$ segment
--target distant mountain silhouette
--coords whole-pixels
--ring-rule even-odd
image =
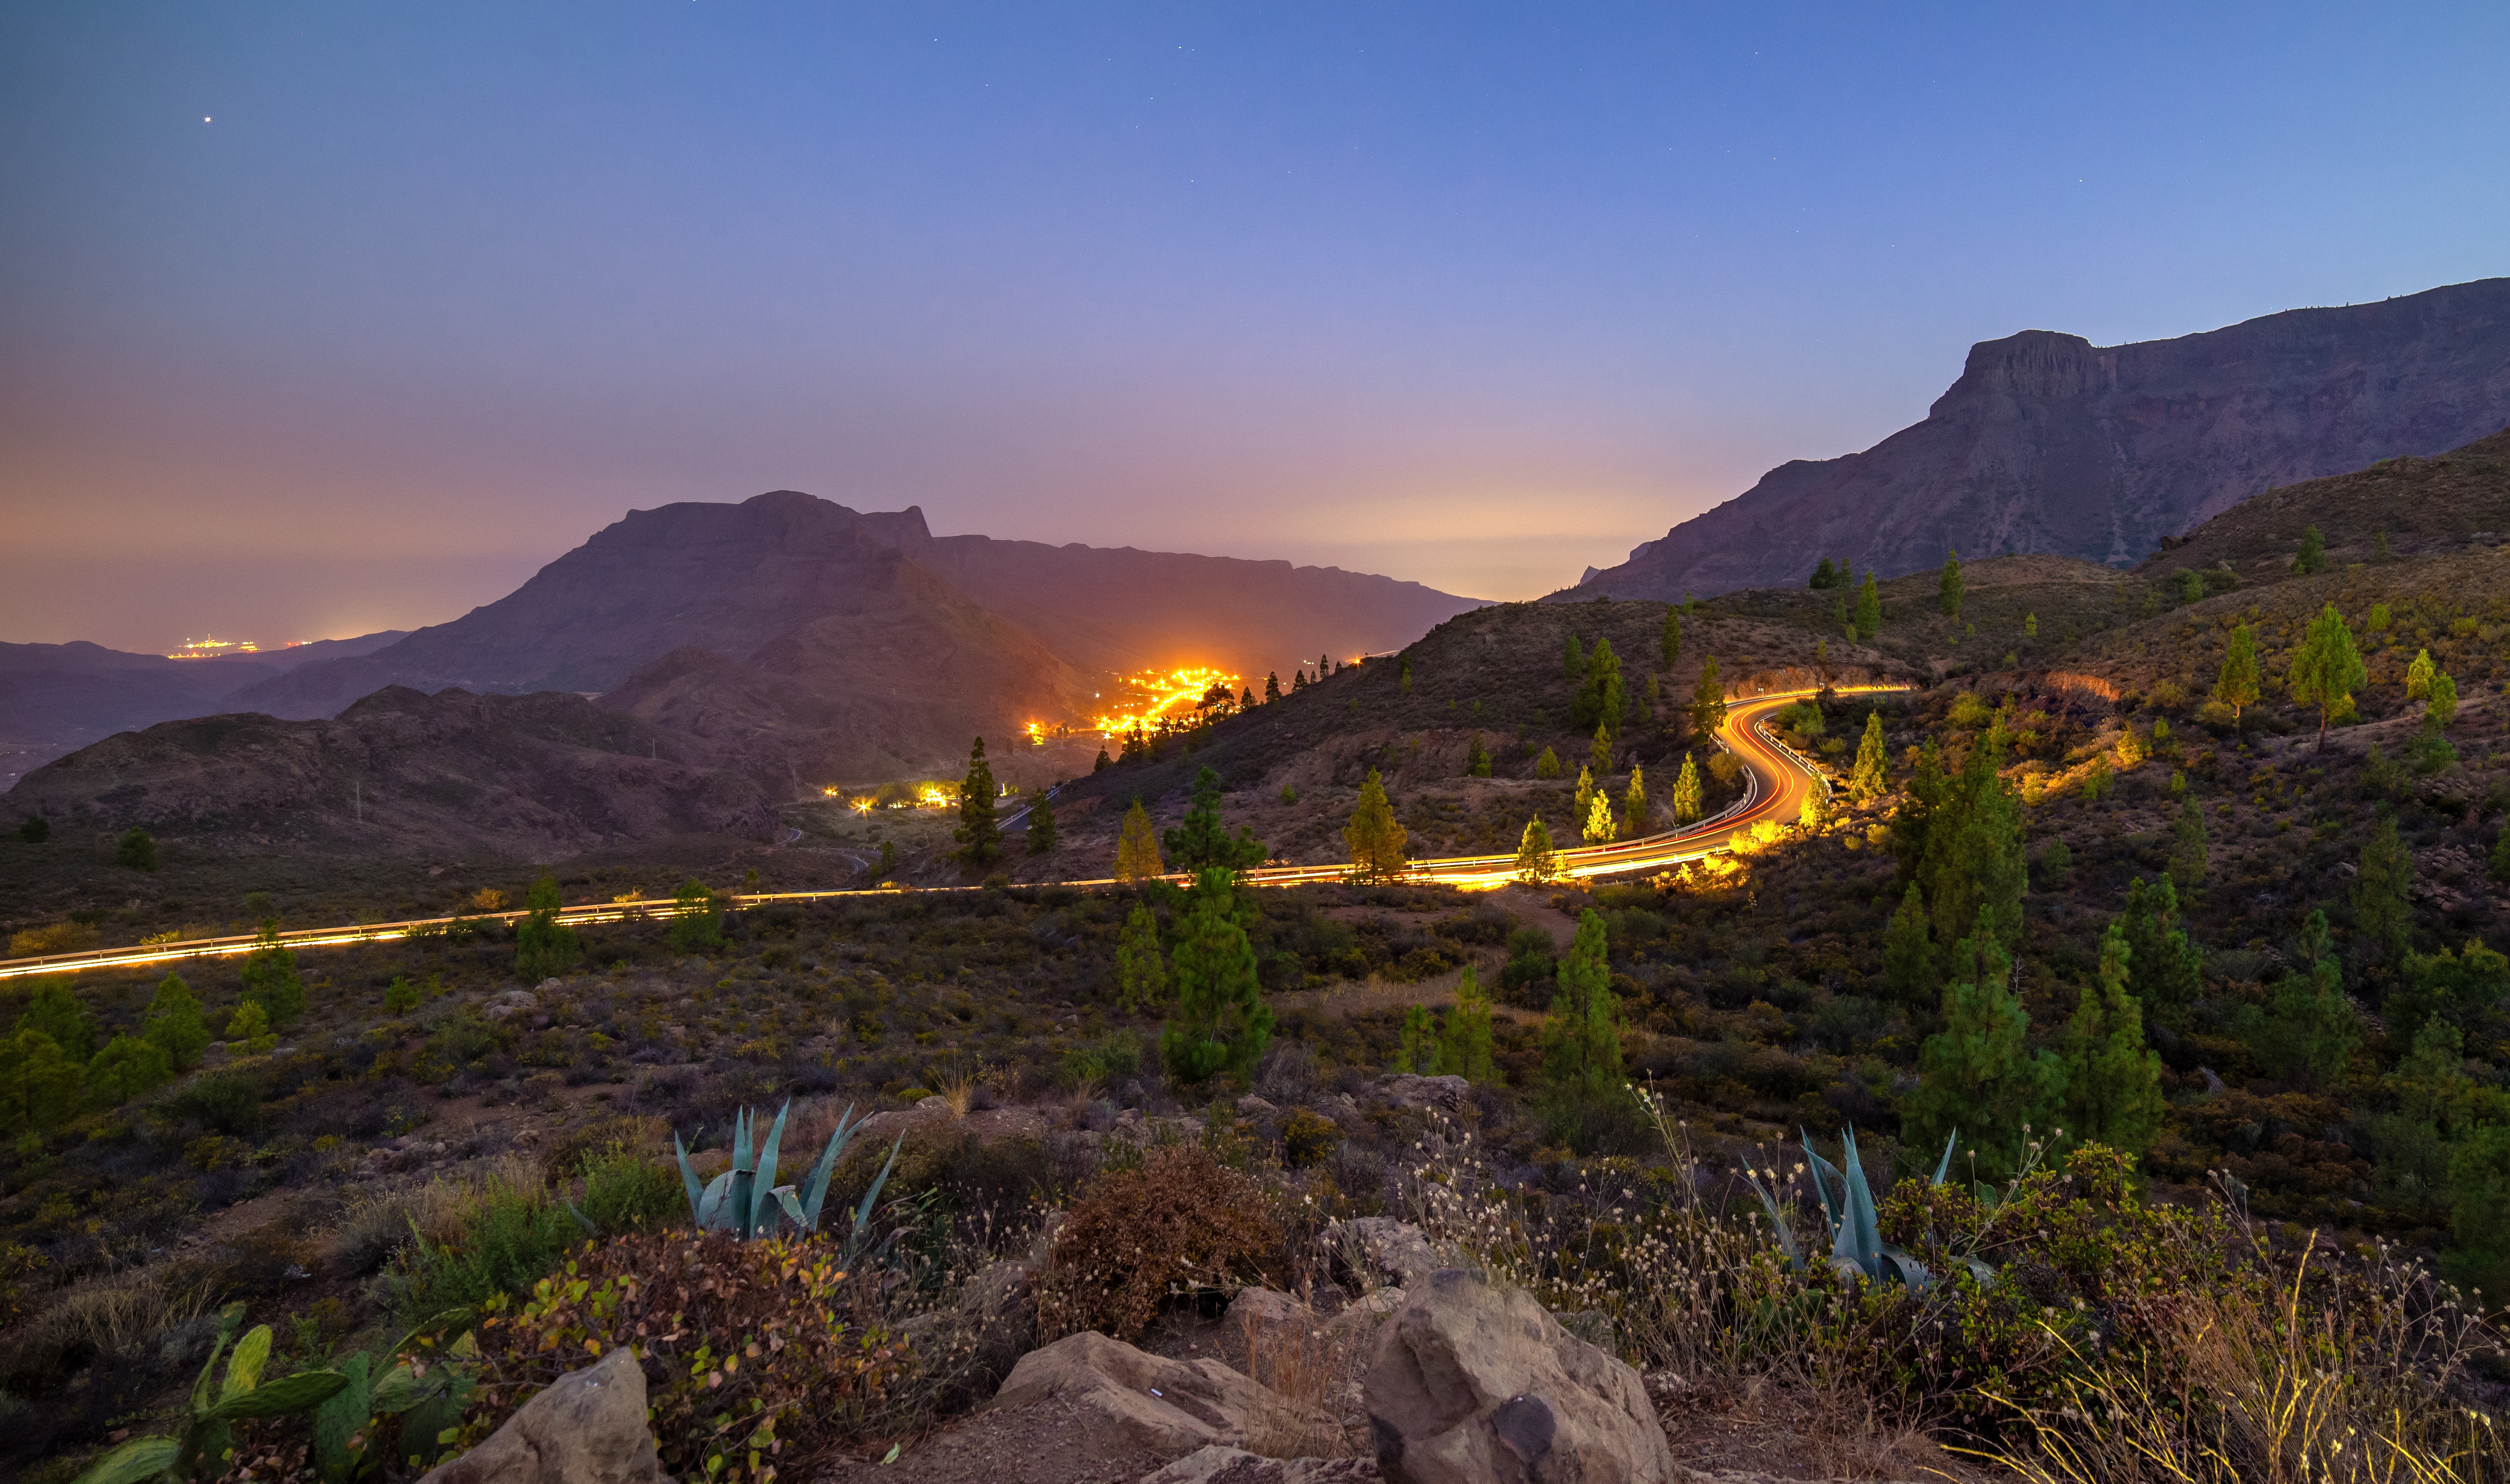
[[[743,765],[803,772],[815,780],[875,780],[965,759],[970,736],[1009,737],[1023,722],[1084,722],[1104,672],[1199,660],[1254,676],[1328,650],[1339,656],[1402,645],[1474,601],[1390,579],[1275,562],[931,535],[919,509],[869,514],[796,491],[776,491],[737,504],[683,503],[630,514],[548,566],[511,595],[365,656],[302,668],[244,690],[237,704],[282,716],[320,717],[384,686],[513,693],[551,689],[604,694],[679,650],[700,650],[722,664],[680,658],[614,703],[668,725],[729,731],[734,715],[766,741],[742,749]]]
[[[2510,279],[2487,279],[2372,304],[2289,311],[2185,337],[2101,349],[2076,336],[2034,329],[1973,347],[1961,377],[1931,406],[1927,418],[1857,455],[1780,465],[1745,494],[1687,521],[1556,597],[1677,597],[1747,588],[1802,585],[1823,555],[1891,576],[1940,564],[1949,547],[1966,557],[2039,551],[2121,565],[2141,560],[2162,543],[2268,487],[2353,471],[2381,458],[2449,451],[2510,424]]]
[[[307,664],[366,653],[404,638],[404,631],[393,630],[348,639],[320,641],[273,651],[191,661],[120,651],[84,641],[56,644],[0,644],[0,740],[46,744],[62,752],[116,732],[220,709],[221,703],[242,687],[276,676]]]

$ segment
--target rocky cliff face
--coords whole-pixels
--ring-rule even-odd
[[[480,696],[392,688],[361,700],[333,719],[288,721],[255,713],[178,720],[113,737],[30,773],[8,796],[14,814],[41,814],[57,823],[117,831],[137,824],[158,833],[238,843],[408,851],[489,849],[528,858],[551,858],[591,847],[684,833],[721,833],[764,840],[777,826],[776,812],[757,783],[734,772],[683,760],[689,750],[678,736],[570,695]]]
[[[2380,458],[2447,451],[2510,425],[2510,279],[2490,279],[2364,306],[2291,311],[2183,338],[2102,348],[2075,336],[2035,329],[1973,347],[1961,377],[1930,407],[1927,418],[1857,455],[1780,465],[1747,493],[1678,526],[1563,596],[1677,597],[1749,587],[1801,585],[1821,556],[1841,557],[1888,577],[1939,564],[1948,547],[1967,557],[2040,551],[2120,565],[2142,559],[2162,542],[2269,487],[2356,470]]]

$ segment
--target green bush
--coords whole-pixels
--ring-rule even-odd
[[[554,1269],[569,1245],[589,1235],[558,1196],[538,1185],[498,1179],[477,1190],[470,1209],[456,1221],[457,1234],[441,1241],[417,1240],[404,1252],[385,1278],[396,1307],[408,1323],[421,1324],[452,1311],[474,1309],[495,1296],[520,1293]]]
[[[614,1144],[586,1156],[580,1165],[585,1191],[579,1208],[604,1234],[654,1231],[671,1223],[686,1211],[685,1196],[677,1174],[656,1160],[647,1159],[622,1144]]]
[[[247,1072],[231,1072],[205,1077],[168,1095],[158,1106],[159,1112],[172,1122],[197,1123],[217,1134],[240,1137],[259,1130],[263,1116],[262,1085],[258,1078]]]

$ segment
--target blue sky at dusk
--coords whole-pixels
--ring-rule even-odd
[[[1776,462],[1853,451],[1922,416],[1974,341],[2037,325],[2114,344],[2510,272],[2510,6],[1950,7],[795,5],[614,0],[600,5],[21,4],[0,16],[0,638],[159,648],[209,628],[271,641],[439,622],[490,599],[628,509],[797,487],[869,510],[921,504],[936,531],[1325,561],[1494,598],[1539,595],[1744,488]]]

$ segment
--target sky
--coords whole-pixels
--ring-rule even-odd
[[[865,510],[921,506],[935,532],[1277,557],[1385,573],[1477,597],[1525,598],[1566,586],[1792,459],[1852,452],[1923,416],[1975,341],[2040,326],[2117,344],[2510,272],[2509,6],[2263,5],[885,4],[677,0],[408,5],[132,3],[0,8],[0,639],[162,650],[208,632],[270,643],[441,622],[493,599],[627,510],[795,487]]]

